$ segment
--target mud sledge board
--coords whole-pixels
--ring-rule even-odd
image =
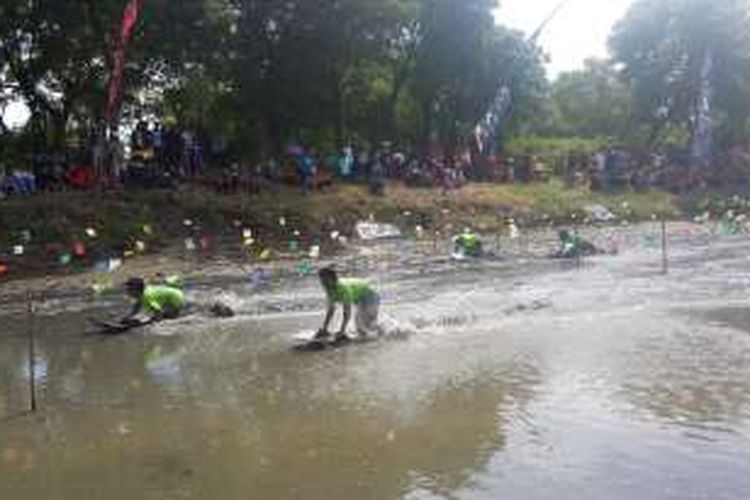
[[[96,330],[90,333],[97,335],[118,335],[126,333],[145,326],[145,323],[139,322],[130,322],[126,323],[122,322],[113,322],[103,321],[92,318],[88,318],[88,321]]]
[[[292,339],[294,344],[293,349],[299,351],[321,351],[329,349],[336,349],[354,345],[360,345],[366,343],[374,342],[378,340],[376,337],[356,337],[348,336],[342,340],[337,340],[332,336],[321,339],[316,338],[317,332],[313,331],[304,331],[293,335]]]

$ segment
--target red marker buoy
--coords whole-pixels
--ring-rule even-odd
[[[201,247],[204,251],[208,251],[211,250],[212,245],[212,241],[210,237],[206,236],[203,236],[200,241]]]
[[[73,247],[73,252],[75,257],[78,258],[83,258],[85,257],[87,252],[85,244],[81,242],[76,242]]]

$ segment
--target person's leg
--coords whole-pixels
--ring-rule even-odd
[[[181,314],[181,308],[173,307],[165,307],[163,313],[163,318],[169,320],[173,320],[179,318]]]
[[[312,179],[312,175],[306,174],[303,177],[303,194],[306,195],[310,195],[312,191],[312,185],[313,181]]]
[[[355,320],[357,331],[360,336],[365,336],[373,332],[380,336],[383,332],[378,322],[380,299],[377,294],[373,294],[373,295],[361,303],[357,308]]]

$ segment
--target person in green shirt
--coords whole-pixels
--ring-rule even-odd
[[[133,322],[139,314],[144,313],[149,316],[148,324],[168,319],[175,319],[179,317],[185,305],[185,299],[183,291],[176,284],[149,285],[141,278],[132,278],[126,282],[126,290],[128,295],[135,300],[134,308],[122,323]]]
[[[561,247],[554,257],[567,259],[595,255],[602,253],[598,248],[577,234],[572,234],[566,230],[562,230],[559,232],[559,236],[561,243]]]
[[[235,316],[234,309],[220,302],[216,302],[209,306],[188,303],[182,290],[182,283],[179,277],[165,277],[161,276],[158,284],[147,284],[143,278],[138,277],[129,279],[125,285],[125,290],[128,296],[135,300],[131,313],[117,323],[100,321],[93,319],[88,320],[99,329],[96,333],[112,335],[125,333],[160,321],[175,319],[187,313],[201,312],[209,316],[219,318],[230,318]]]
[[[383,333],[382,329],[378,324],[380,297],[371,285],[365,280],[354,278],[340,278],[334,268],[328,267],[319,271],[321,284],[326,293],[328,301],[327,312],[323,326],[316,335],[316,340],[328,339],[331,335],[328,329],[335,313],[336,305],[341,303],[343,310],[343,318],[341,327],[334,339],[335,342],[347,341],[346,331],[351,318],[352,305],[356,307],[356,314],[355,321],[358,334],[364,336],[371,332],[376,332],[379,336]]]
[[[453,238],[454,248],[454,255],[465,257],[467,256],[477,258],[482,256],[483,252],[482,242],[481,241],[477,234],[472,231],[467,229],[461,234]]]

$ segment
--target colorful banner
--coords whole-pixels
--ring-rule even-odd
[[[124,72],[125,60],[127,46],[135,29],[139,16],[142,4],[142,0],[130,0],[124,11],[121,27],[118,34],[113,55],[113,67],[109,83],[106,116],[110,120],[115,116],[120,98]]]
[[[691,151],[693,166],[700,167],[705,167],[709,166],[711,157],[713,124],[711,115],[712,111],[712,99],[714,92],[712,81],[714,64],[712,54],[707,52],[701,69],[700,84],[700,91],[695,103],[693,117],[693,134],[691,142]]]

